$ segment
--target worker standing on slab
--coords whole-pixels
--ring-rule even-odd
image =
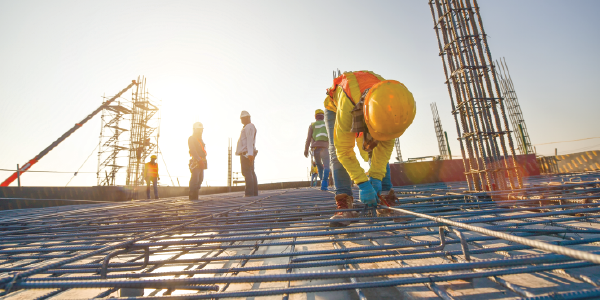
[[[241,168],[242,175],[245,177],[245,197],[258,196],[258,189],[257,178],[255,172],[255,158],[258,152],[255,147],[256,135],[257,130],[251,122],[250,114],[246,111],[242,111],[240,118],[243,125],[244,125],[236,148],[236,155],[240,156]]]
[[[358,185],[360,201],[370,207],[375,207],[379,201],[391,205],[396,198],[392,189],[389,162],[393,150],[395,138],[400,137],[413,121],[416,113],[415,101],[409,90],[400,82],[393,80],[387,80],[370,71],[358,71],[356,72],[347,72],[334,79],[333,85],[327,91],[327,96],[324,103],[326,109],[325,120],[329,143],[329,151],[334,183],[336,190],[335,200],[339,210],[353,208],[352,181]],[[362,158],[370,161],[369,178],[365,173],[356,157],[354,150],[355,142],[358,146]],[[331,219],[343,219],[357,217],[357,212],[338,211]],[[378,216],[395,217],[395,221],[401,221],[400,215],[390,210],[377,210]],[[348,226],[350,221],[331,222],[329,226]],[[385,193],[389,194],[384,198]]]
[[[158,165],[156,161],[157,157],[156,155],[151,155],[151,161],[144,164],[143,177],[146,181],[147,187],[146,191],[147,199],[151,199],[150,196],[150,184],[152,184],[154,192],[155,199],[159,198],[158,194],[157,181],[159,179],[158,174]]]
[[[329,164],[330,162],[328,150],[329,142],[326,127],[324,120],[324,111],[318,108],[315,112],[315,122],[311,123],[308,130],[308,134],[305,145],[304,157],[308,157],[310,148],[313,153],[313,156],[317,166],[319,178],[321,179],[321,190],[328,190],[328,181],[330,170]]]
[[[189,186],[190,189],[189,194],[189,200],[197,200],[199,191],[200,190],[204,175],[204,170],[207,169],[207,161],[206,159],[207,153],[205,149],[205,145],[202,138],[203,130],[203,124],[197,121],[193,126],[193,134],[188,139],[189,152],[191,157],[189,164],[191,175]]]
[[[318,173],[319,172],[315,161],[312,161],[311,164],[310,172],[311,182],[311,187],[315,187],[317,183]]]

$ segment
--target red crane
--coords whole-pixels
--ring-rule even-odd
[[[15,180],[16,180],[20,173],[24,173],[54,148],[87,122],[106,107],[112,102],[119,97],[133,86],[138,84],[133,79],[132,83],[113,97],[104,103],[85,118],[74,126],[36,156],[21,167],[20,167],[18,171],[9,176],[5,181],[0,184],[1,187],[8,186]]]

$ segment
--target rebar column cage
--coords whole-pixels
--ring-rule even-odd
[[[439,149],[440,155],[442,159],[452,159],[448,154],[447,147],[443,129],[439,115],[436,103],[434,102],[430,104],[430,106],[432,111],[434,126],[435,131]]]
[[[517,168],[514,148],[505,111],[503,99],[495,72],[476,0],[433,0],[429,2],[442,60],[449,94],[458,134],[469,191],[502,190],[510,190],[522,187],[522,179]]]
[[[129,154],[126,183],[127,186],[134,186],[143,185],[143,165],[151,154],[155,151],[157,143],[157,130],[159,121],[157,114],[159,110],[158,105],[150,100],[146,85],[146,79],[143,77],[139,77],[137,82],[139,83],[136,89],[132,93],[132,108],[131,131],[131,144],[129,148]]]
[[[121,134],[130,130],[123,128],[123,123],[127,123],[131,120],[129,118],[132,112],[127,106],[131,104],[126,105],[119,100],[116,105],[109,105],[102,111],[101,122],[101,126],[98,155],[97,186],[112,186],[116,185],[116,179],[118,171],[125,166],[119,165],[119,155],[121,151],[130,149],[124,144],[127,142],[120,138]]]
[[[399,138],[396,138],[395,140],[396,158],[399,163],[402,163],[403,161],[403,160],[400,147],[400,142]]]
[[[498,70],[498,76],[503,94],[509,114],[509,117],[512,124],[512,128],[517,140],[517,144],[520,154],[527,154],[535,152],[530,140],[530,139],[523,115],[508,67],[507,66],[505,58],[501,58],[499,61],[497,60],[495,65]]]

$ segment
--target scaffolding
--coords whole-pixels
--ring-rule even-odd
[[[448,146],[445,139],[445,135],[443,130],[436,103],[434,102],[430,104],[430,106],[432,111],[434,126],[438,143],[439,150],[441,159],[451,159],[448,153]]]
[[[535,153],[533,146],[531,143],[530,139],[521,108],[519,103],[505,58],[496,61],[496,67],[499,71],[498,76],[506,104],[513,131],[515,133],[517,144],[520,154],[526,154]]]
[[[126,186],[134,186],[143,185],[143,166],[148,158],[157,148],[159,119],[157,113],[159,111],[158,104],[150,100],[146,84],[146,79],[142,76],[138,81],[138,86],[132,93],[132,110],[130,143],[126,182]]]
[[[469,191],[502,190],[514,190],[522,187],[522,177],[517,168],[514,147],[505,110],[504,103],[496,75],[481,18],[476,0],[430,0],[430,5],[441,58],[443,65],[454,118],[456,125]]]
[[[121,127],[129,122],[132,112],[126,105],[130,101],[118,101],[116,105],[109,105],[102,111],[100,137],[98,155],[97,186],[115,186],[117,182],[116,178],[121,168],[123,167],[120,155],[121,151],[128,150],[129,148],[125,140],[121,139],[122,134],[129,130]],[[103,97],[105,103],[107,99]]]

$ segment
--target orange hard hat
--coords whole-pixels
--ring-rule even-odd
[[[402,135],[406,129],[410,126],[413,121],[416,114],[416,105],[412,93],[400,82],[393,80],[386,80],[373,85],[366,96],[364,102],[364,115],[366,124],[372,137],[379,141],[385,141],[394,139]]]

